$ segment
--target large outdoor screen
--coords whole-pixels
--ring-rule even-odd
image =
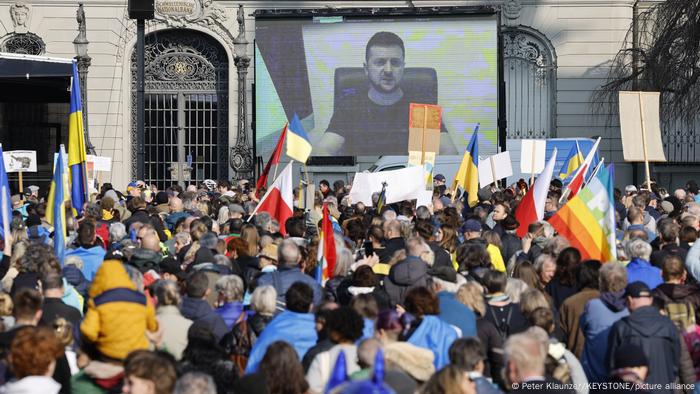
[[[442,129],[440,135],[440,154],[462,154],[476,125],[480,125],[480,155],[495,151],[497,140],[497,91],[498,87],[497,52],[497,21],[494,15],[461,15],[457,16],[383,17],[262,18],[256,19],[255,60],[256,139],[257,154],[267,160],[285,124],[297,113],[312,143],[314,156],[407,155],[408,149],[409,103],[438,104],[442,109]]]

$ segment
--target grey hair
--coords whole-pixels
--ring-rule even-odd
[[[65,257],[64,264],[66,266],[74,266],[79,269],[82,270],[84,266],[84,264],[82,260],[79,256],[74,255],[70,255]]]
[[[277,292],[273,286],[258,286],[253,292],[251,296],[251,309],[262,315],[272,316],[276,310]]]
[[[219,209],[217,221],[220,224],[224,224],[229,218],[229,210],[228,206],[224,205]]]
[[[242,300],[244,293],[244,285],[242,279],[236,275],[226,275],[221,277],[216,281],[215,286],[215,292],[222,294],[225,302],[229,302],[238,301]]]
[[[301,255],[299,248],[294,242],[295,241],[289,239],[285,239],[282,243],[278,249],[278,261],[281,266],[286,266],[293,267],[297,266]]]
[[[387,210],[382,214],[382,218],[386,221],[394,220],[398,217],[397,216],[396,212],[390,209],[388,210]]]
[[[648,261],[652,252],[652,248],[650,244],[643,240],[638,238],[634,238],[628,242],[625,248],[627,257],[631,260],[631,259],[638,258]]]
[[[556,261],[554,257],[551,255],[546,253],[542,253],[535,259],[534,263],[534,267],[537,273],[541,273],[545,264],[545,263],[550,262],[556,265]]]
[[[269,213],[265,212],[260,212],[256,214],[255,219],[255,225],[260,228],[264,230],[267,230],[269,226],[271,221],[271,217]]]
[[[120,222],[114,222],[109,227],[109,242],[119,242],[127,236],[126,229],[124,224]]]
[[[335,276],[345,276],[349,273],[351,266],[354,262],[354,257],[351,251],[344,247],[337,250],[336,262],[333,274]]]
[[[229,258],[224,255],[219,254],[215,254],[217,255],[214,255],[214,263],[218,265],[224,266],[230,269],[232,268],[232,264]]]
[[[200,372],[188,372],[179,378],[176,383],[174,389],[173,394],[217,394],[216,386],[213,379],[210,375]]]
[[[618,292],[624,290],[628,282],[626,268],[620,263],[614,262],[610,262],[603,265],[602,266],[599,271],[599,290],[602,292]]]
[[[174,238],[176,242],[178,242],[184,246],[190,244],[192,241],[191,234],[188,232],[180,232],[175,234]]]
[[[530,288],[528,286],[523,280],[516,278],[508,278],[505,290],[505,294],[506,293],[513,303],[520,303],[521,295]]]
[[[508,362],[512,362],[520,374],[528,373],[534,375],[544,375],[545,369],[545,361],[547,356],[546,347],[542,342],[540,336],[528,331],[523,333],[515,334],[508,338],[504,346],[505,366]]]
[[[416,218],[422,220],[429,220],[431,216],[429,209],[426,206],[422,205],[416,209]]]

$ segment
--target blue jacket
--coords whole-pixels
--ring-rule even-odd
[[[462,337],[474,337],[477,335],[476,324],[476,318],[474,312],[463,304],[456,300],[455,295],[446,291],[442,291],[437,294],[439,299],[440,311],[439,318],[449,324],[459,328],[462,332]]]
[[[223,319],[229,331],[230,331],[242,312],[243,312],[243,304],[240,302],[229,302],[216,309],[215,312],[218,315]]]
[[[227,327],[224,321],[204,299],[197,299],[187,296],[183,298],[180,308],[183,317],[192,320],[194,324],[205,326],[210,329],[216,338],[217,344],[228,331]]]
[[[190,216],[188,213],[184,212],[177,212],[169,214],[166,218],[165,221],[167,228],[171,231],[173,231],[176,224],[179,219],[181,218]],[[128,226],[127,229],[128,231]]]
[[[245,374],[257,372],[258,367],[268,348],[272,343],[280,340],[288,343],[294,347],[300,360],[301,360],[308,350],[316,344],[317,340],[317,333],[315,327],[315,316],[311,313],[297,313],[286,310],[275,317],[264,329],[251,350],[246,369]]]
[[[660,269],[651,265],[648,261],[637,258],[635,258],[627,264],[628,283],[632,283],[636,281],[640,281],[646,284],[652,290],[663,283],[662,274]]]
[[[590,382],[607,382],[608,370],[606,362],[606,354],[608,347],[608,339],[611,328],[613,324],[622,318],[630,314],[626,308],[620,309],[604,302],[599,297],[591,300],[585,305],[583,313],[580,318],[580,327],[585,337],[585,341],[581,359],[582,366],[587,377]]]
[[[105,249],[99,246],[95,246],[88,249],[81,247],[74,249],[70,249],[66,251],[65,256],[77,256],[82,260],[83,264],[82,273],[87,281],[92,282],[96,273],[103,261],[106,253]]]
[[[448,352],[451,345],[458,337],[457,332],[447,323],[443,321],[438,317],[433,315],[425,315],[419,325],[407,341],[409,343],[430,350],[434,353],[434,365],[437,371],[449,363],[449,356]]]
[[[313,291],[314,305],[320,304],[323,294],[323,290],[318,282],[310,276],[302,272],[299,268],[279,267],[278,271],[265,274],[258,278],[258,286],[273,286],[277,292],[278,300],[283,303],[285,302],[285,295],[288,289],[296,282],[302,282],[310,286]]]

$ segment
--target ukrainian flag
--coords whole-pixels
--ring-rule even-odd
[[[309,138],[302,125],[296,113],[295,113],[291,122],[287,127],[287,146],[286,153],[289,157],[302,163],[306,162],[311,152],[312,148]]]
[[[477,195],[479,187],[478,176],[478,132],[479,126],[477,125],[472,136],[465,152],[464,156],[453,183],[453,188],[456,192],[457,187],[461,187],[464,191],[468,193],[468,203],[470,207],[476,206],[478,202],[478,197]]]
[[[73,61],[73,75],[71,89],[70,114],[69,121],[68,158],[68,165],[70,169],[71,189],[70,197],[72,204],[78,215],[82,214],[84,203],[88,201],[87,188],[86,154],[80,86],[76,63],[77,62]]]
[[[54,247],[55,253],[61,263],[63,263],[67,237],[66,232],[66,214],[65,205],[68,200],[68,192],[67,188],[68,182],[68,175],[65,171],[64,158],[66,154],[64,146],[62,144],[55,163],[54,174],[47,202],[46,216],[46,220],[54,226]]]
[[[577,142],[571,149],[561,168],[560,167],[559,175],[560,179],[564,180],[578,169],[584,161],[583,153],[580,150]]]
[[[0,233],[4,236],[5,223],[7,228],[10,228],[10,224],[12,219],[12,214],[10,192],[8,177],[4,164],[2,146],[0,143],[0,187],[4,196],[0,196],[0,205],[5,204],[0,209],[1,222]]]

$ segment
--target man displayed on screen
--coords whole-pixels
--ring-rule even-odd
[[[416,97],[409,97],[401,87],[404,82],[405,60],[405,48],[402,39],[396,34],[383,31],[373,35],[366,45],[364,71],[366,82],[355,89],[346,89],[335,104],[334,112],[327,129],[319,143],[319,148],[329,154],[363,155],[373,153],[403,155],[407,154],[408,140],[409,106],[411,102],[419,102]],[[439,154],[458,154],[443,125]]]

